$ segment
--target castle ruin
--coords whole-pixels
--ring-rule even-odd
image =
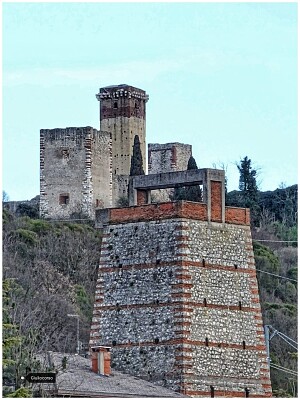
[[[225,207],[224,171],[213,169],[185,170],[192,151],[191,146],[175,142],[166,144],[148,144],[148,175],[129,177],[134,137],[138,134],[146,172],[146,103],[148,99],[146,92],[128,85],[102,87],[96,96],[100,103],[100,130],[90,127],[41,130],[41,178],[40,211],[43,218],[66,218],[83,214],[95,220],[96,227],[102,230],[103,235],[90,338],[90,347],[100,346],[111,347],[112,367],[193,397],[272,397],[271,387],[251,236],[249,209]],[[202,185],[203,202],[169,201],[173,188],[190,185]],[[128,207],[116,207],[121,197],[128,197]]]
[[[100,130],[89,127],[72,127],[61,129],[40,129],[40,217],[53,219],[85,216],[90,219],[95,219],[95,210],[100,208],[115,207],[120,199],[128,197],[128,186],[134,137],[138,134],[143,160],[143,170],[147,170],[146,159],[146,104],[149,98],[145,91],[128,85],[123,84],[100,88],[99,93],[95,95],[100,104]],[[170,144],[149,144],[148,156],[149,160],[149,173],[177,171],[186,169],[191,152],[191,146],[178,143]],[[160,200],[168,198],[168,191],[163,193],[157,193],[155,197]]]

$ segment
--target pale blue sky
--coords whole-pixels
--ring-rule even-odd
[[[39,193],[39,131],[43,128],[63,128],[69,126],[92,126],[99,129],[99,104],[95,96],[101,86],[126,83],[146,90],[150,97],[147,107],[147,143],[182,142],[192,144],[194,156],[199,168],[212,167],[213,163],[221,162],[228,165],[229,190],[238,189],[238,174],[235,162],[246,156],[252,159],[255,166],[261,167],[261,190],[275,190],[282,181],[289,185],[297,183],[297,3],[4,3],[2,7],[3,23],[3,188],[12,200],[30,199]]]

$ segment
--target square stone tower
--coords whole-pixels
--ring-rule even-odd
[[[133,177],[130,182],[130,207],[98,210],[96,214],[96,224],[104,230],[90,341],[91,346],[99,345],[112,346],[112,367],[157,383],[190,396],[201,397],[271,397],[271,388],[251,237],[249,209],[225,207],[224,196],[224,171],[204,169]],[[203,184],[204,203],[196,203],[183,201],[154,204],[148,204],[151,190],[160,189],[189,184]]]
[[[128,179],[130,172],[131,159],[135,134],[139,136],[140,144],[143,160],[143,168],[146,173],[146,103],[149,98],[145,91],[125,84],[104,87],[99,89],[99,93],[96,96],[100,103],[100,129],[111,133],[112,137],[112,168],[113,190],[113,206],[120,197],[127,197],[127,191]]]
[[[91,127],[83,127],[81,128],[47,129],[40,130],[40,214],[42,218],[68,218],[73,216],[94,218],[96,208],[110,207],[112,203],[112,184],[111,151],[112,143],[110,133],[101,132]]]

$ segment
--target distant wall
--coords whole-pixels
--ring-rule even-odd
[[[40,136],[40,213],[43,218],[69,218],[73,213],[82,214],[94,219],[94,207],[111,207],[112,180],[111,175],[111,139],[110,134],[101,132],[90,127],[83,128],[49,129],[41,129]]]
[[[164,173],[165,172],[182,171],[187,169],[188,161],[192,154],[192,146],[190,145],[180,143],[176,143],[158,144],[148,144],[148,174]],[[175,189],[159,189],[152,192],[153,200],[161,202],[169,201]]]

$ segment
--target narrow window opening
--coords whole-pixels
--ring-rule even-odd
[[[112,346],[116,346],[116,341],[114,339],[112,342]]]
[[[240,300],[239,303],[239,310],[242,310],[242,304]]]
[[[214,387],[212,386],[210,386],[211,398],[214,398]]]
[[[237,264],[234,264],[235,269],[239,268],[238,267]]]
[[[60,194],[59,197],[59,204],[61,205],[65,205],[69,204],[69,194],[63,193],[65,194]]]
[[[203,259],[202,262],[203,267],[205,267],[205,259]]]
[[[246,345],[245,341],[241,342],[243,343],[243,349],[246,349]]]
[[[206,308],[207,306],[207,301],[205,297],[203,303]]]
[[[156,261],[156,265],[159,265],[160,263],[160,259],[157,259]]]
[[[155,344],[158,344],[159,342],[159,338],[155,338]]]
[[[250,390],[247,388],[245,388],[245,397],[248,398],[249,398],[249,396]]]
[[[209,346],[209,342],[207,336],[205,339],[205,346]]]
[[[117,109],[118,107],[118,103],[116,102],[114,102],[114,109]]]

